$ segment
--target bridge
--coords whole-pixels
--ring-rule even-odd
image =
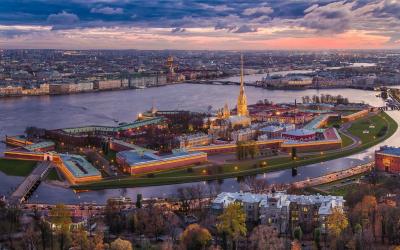
[[[10,203],[16,205],[22,203],[28,199],[37,188],[40,184],[42,180],[46,177],[49,172],[49,170],[53,167],[53,163],[49,161],[43,161],[39,163],[38,163],[36,167],[25,179],[17,188],[12,194],[10,197]]]
[[[374,161],[364,164],[360,165],[347,169],[335,172],[329,174],[314,178],[296,182],[293,183],[294,187],[298,188],[302,188],[315,186],[324,184],[343,179],[348,178],[352,176],[364,173],[370,171],[373,167],[374,169]]]

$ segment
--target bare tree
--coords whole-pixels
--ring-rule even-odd
[[[263,179],[256,178],[256,176],[246,176],[243,182],[244,188],[253,193],[261,193],[265,192],[269,190],[271,186],[268,184],[267,180]]]
[[[284,249],[284,240],[281,238],[279,238],[278,232],[273,228],[269,226],[265,225],[260,225],[256,227],[255,227],[251,233],[249,239],[249,249],[258,250],[275,250]]]

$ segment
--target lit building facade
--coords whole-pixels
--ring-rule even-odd
[[[264,194],[242,193],[231,193],[223,192],[218,195],[217,198],[212,201],[211,208],[214,213],[220,214],[230,204],[236,202],[241,204],[246,215],[246,221],[269,225],[273,227],[281,233],[291,232],[296,226],[301,226],[303,230],[312,232],[314,228],[320,227],[325,234],[326,230],[326,218],[332,213],[332,209],[335,208],[342,210],[345,202],[342,196],[303,195],[289,195],[283,192],[270,193]]]
[[[124,172],[132,175],[156,172],[187,166],[193,164],[198,164],[203,163],[207,161],[207,154],[203,152],[178,152],[168,155],[160,156],[150,152],[138,152],[134,150],[124,151],[117,153],[116,158],[117,163],[122,167]]]
[[[400,148],[390,147],[381,147],[380,150],[376,151],[375,154],[375,165],[378,170],[387,172],[392,173],[399,174],[400,172]]]

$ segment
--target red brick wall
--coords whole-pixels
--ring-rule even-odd
[[[203,162],[207,161],[207,156],[199,156],[201,157],[192,158],[185,160],[176,162],[172,162],[164,164],[158,164],[150,165],[147,167],[138,168],[132,167],[130,168],[132,176],[134,174],[138,174],[154,172],[171,169],[185,166],[189,165]]]
[[[383,171],[387,171],[391,173],[400,173],[400,157],[399,157],[384,155],[377,153],[375,155],[375,165],[377,169]]]

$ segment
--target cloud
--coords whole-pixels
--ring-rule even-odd
[[[243,11],[243,15],[247,16],[258,15],[268,15],[272,13],[273,13],[273,9],[270,7],[263,6],[263,7],[248,8]]]
[[[381,6],[381,7],[375,9],[374,14],[375,16],[380,17],[392,17],[399,18],[400,20],[400,2],[397,0],[384,0]]]
[[[171,33],[181,33],[186,31],[186,29],[178,27],[177,28],[173,28],[171,31]]]
[[[257,28],[253,28],[247,25],[243,25],[241,26],[236,30],[232,33],[248,33],[257,32]]]
[[[300,22],[303,27],[309,28],[317,31],[321,33],[342,33],[349,29],[351,24],[352,19],[352,15],[351,10],[352,5],[343,1],[333,3],[323,6],[315,6],[307,9],[308,11],[304,17]]]
[[[211,5],[203,3],[200,3],[199,6],[204,9],[209,10],[213,10],[217,12],[223,12],[236,10],[234,8],[230,7],[225,4],[219,5]]]
[[[318,4],[314,4],[312,5],[306,9],[304,11],[305,14],[311,12],[320,6]]]
[[[231,31],[237,28],[237,26],[236,25],[228,24],[220,22],[219,22],[215,25],[214,29],[217,30],[221,30],[225,29],[229,31]]]
[[[56,14],[52,14],[48,16],[47,21],[49,24],[58,25],[70,25],[79,22],[79,17],[76,15],[72,13],[68,13],[68,12],[63,11],[60,13]]]
[[[108,15],[121,14],[125,13],[123,12],[125,11],[121,8],[104,7],[100,8],[93,8],[89,11],[92,13],[96,13]]]
[[[65,39],[65,43],[85,38],[90,35],[95,37],[95,41],[103,39],[106,46],[119,46],[118,39],[110,41],[110,36],[129,37],[132,27],[140,30],[136,35],[141,38],[146,32],[146,39],[160,40],[173,38],[182,42],[185,38],[192,43],[198,39],[199,43],[212,40],[222,46],[229,40],[232,45],[238,41],[255,44],[260,41],[284,38],[302,38],[335,36],[355,31],[388,38],[388,43],[392,44],[400,38],[400,1],[396,0],[290,0],[280,1],[274,0],[264,1],[222,0],[215,1],[205,0],[180,0],[176,1],[154,0],[139,1],[125,0],[36,0],[24,1],[23,6],[20,1],[10,0],[0,0],[0,26],[26,26],[47,27],[47,31],[37,31],[30,29],[19,31],[1,31],[0,40],[7,45],[7,38],[24,40],[36,43],[35,39],[44,33],[58,37],[62,34],[68,34],[60,40]],[[95,36],[106,29],[109,36]],[[252,33],[251,39],[238,33]],[[89,42],[87,46],[97,46]],[[127,46],[134,43],[126,41]],[[206,46],[209,42],[204,42],[202,46]],[[29,33],[35,34],[29,37]],[[369,37],[370,41],[375,37]]]

